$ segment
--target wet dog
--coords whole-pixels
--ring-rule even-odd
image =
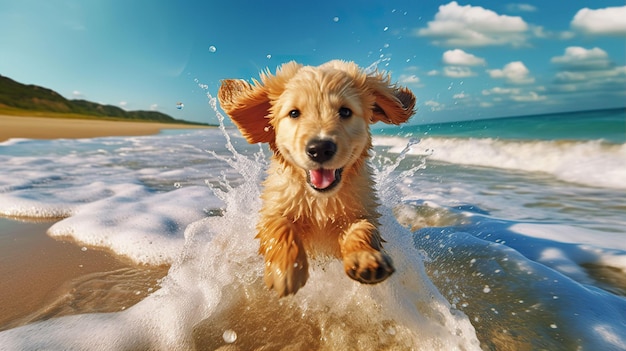
[[[384,280],[394,272],[392,260],[383,249],[383,240],[378,230],[378,201],[368,160],[371,143],[370,124],[377,122],[396,124],[405,123],[414,112],[415,98],[410,90],[391,84],[389,76],[382,73],[366,73],[354,63],[335,60],[316,67],[290,62],[281,66],[274,75],[268,72],[261,73],[260,81],[223,80],[218,95],[221,106],[250,143],[268,143],[273,153],[264,186],[257,238],[260,242],[260,252],[265,258],[265,283],[281,296],[295,293],[305,284],[308,277],[308,256],[333,254],[342,259],[345,271],[349,277],[362,283],[373,284]]]

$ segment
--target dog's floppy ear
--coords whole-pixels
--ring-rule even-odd
[[[415,109],[416,98],[410,90],[404,87],[400,87],[390,83],[390,76],[379,73],[375,73],[367,77],[367,84],[373,91],[375,98],[375,104],[373,109],[372,124],[379,121],[390,124],[400,124],[406,122],[415,113]]]
[[[221,107],[231,118],[249,143],[273,143],[275,139],[274,130],[270,123],[271,119],[271,101],[281,94],[287,81],[303,66],[293,61],[283,64],[277,71],[275,76],[268,71],[260,73],[261,82],[254,80],[252,85],[245,80],[233,79],[223,80],[218,92],[218,97]]]
[[[234,79],[222,80],[218,93],[218,97],[221,107],[231,118],[249,143],[253,143],[270,142],[274,140],[274,134],[273,129],[269,127],[269,110],[271,106],[265,87],[257,82],[253,85],[244,80]]]

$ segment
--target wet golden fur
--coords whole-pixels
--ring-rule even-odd
[[[218,95],[221,105],[250,143],[268,143],[273,153],[262,197],[263,203],[257,228],[261,254],[265,257],[265,283],[281,296],[294,293],[305,284],[308,277],[307,255],[328,254],[342,258],[347,276],[364,283],[377,283],[387,278],[394,270],[391,258],[383,251],[381,237],[378,231],[378,204],[370,167],[367,162],[371,145],[370,124],[380,121],[391,124],[399,124],[407,121],[414,112],[415,96],[407,89],[391,84],[388,76],[380,73],[367,74],[354,63],[341,61],[331,61],[318,67],[304,66],[294,62],[285,63],[273,76],[270,72],[261,73],[261,81],[223,80]],[[341,170],[331,189],[321,191],[310,185],[309,170],[322,169]],[[331,158],[320,163],[307,154],[311,140],[326,140],[336,145]],[[351,112],[350,117],[340,116],[340,109]]]

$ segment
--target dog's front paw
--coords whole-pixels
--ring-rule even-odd
[[[280,298],[290,294],[295,294],[300,288],[304,286],[308,278],[308,264],[305,257],[299,258],[294,262],[273,262],[267,261],[265,264],[265,273],[264,280],[269,289],[274,289],[278,294]]]
[[[384,280],[395,272],[391,258],[386,254],[380,251],[357,251],[348,255],[343,258],[344,268],[347,275],[351,278],[362,283],[369,284],[375,284]]]

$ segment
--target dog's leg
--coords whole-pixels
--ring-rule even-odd
[[[367,220],[361,220],[351,225],[340,239],[339,242],[343,259],[344,269],[347,275],[353,279],[365,284],[374,284],[383,281],[395,271],[391,258],[387,254],[382,251],[382,240],[376,227]]]
[[[294,231],[292,222],[284,218],[276,216],[272,220],[262,221],[259,225],[259,232],[256,238],[260,239],[260,246],[259,253],[265,256],[265,272],[264,279],[266,284],[270,289],[274,289],[281,297],[291,294],[295,294],[306,282],[308,278],[308,264],[306,254],[300,239]]]

